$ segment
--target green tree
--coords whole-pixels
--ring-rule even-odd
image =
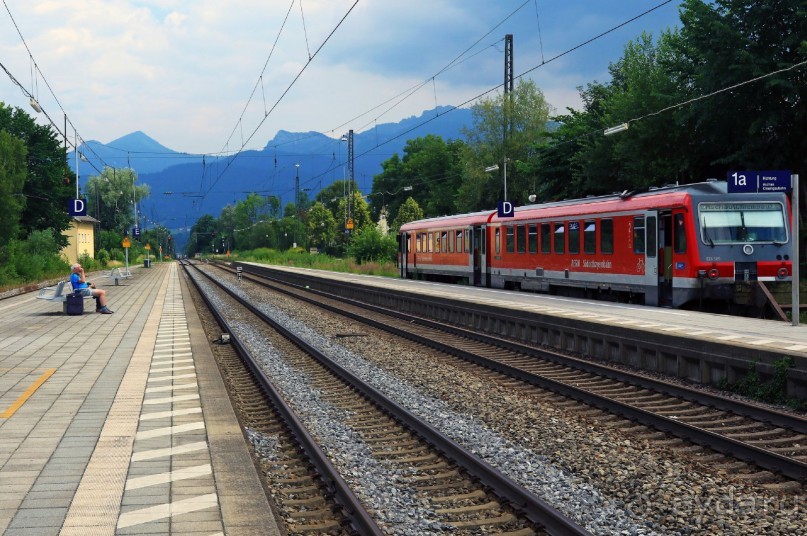
[[[22,193],[26,200],[19,222],[19,235],[27,236],[34,230],[52,229],[56,231],[55,236],[58,246],[63,247],[67,245],[67,238],[61,233],[70,227],[68,212],[69,199],[75,195],[75,175],[67,169],[65,150],[58,140],[57,135],[50,126],[39,125],[23,110],[6,106],[0,102],[0,129],[21,140],[27,148],[27,174]]]
[[[802,134],[807,128],[807,69],[800,66],[695,102],[683,109],[689,134],[695,141],[691,151],[698,157],[690,163],[691,172],[701,177],[724,176],[727,169],[790,169],[795,171],[807,169],[807,140]],[[778,0],[774,2],[756,2],[748,0],[717,0],[708,3],[700,0],[685,0],[682,9],[681,52],[685,60],[677,72],[681,87],[689,88],[693,96],[703,95],[790,67],[807,59],[807,43],[804,30],[807,25],[807,12],[803,0]]]
[[[27,148],[23,142],[5,131],[0,131],[0,246],[6,245],[9,241],[18,236],[21,225],[20,219],[25,206],[25,198],[23,191],[27,173],[26,164]]]
[[[186,244],[185,253],[187,257],[192,257],[197,253],[209,253],[212,251],[211,247],[215,236],[217,225],[216,219],[212,215],[206,214],[198,219],[191,228],[189,238]]]
[[[324,248],[332,243],[336,238],[338,231],[337,223],[332,213],[320,202],[316,202],[309,211],[307,220],[308,234],[311,243],[320,248]]]
[[[420,207],[415,199],[410,196],[400,207],[392,223],[391,229],[396,235],[401,226],[412,221],[421,220],[424,216],[424,212]]]
[[[504,158],[508,158],[507,175],[507,199],[521,205],[526,201],[534,182],[534,176],[526,176],[519,171],[519,166],[513,164],[522,161],[528,161],[532,158],[537,143],[544,138],[551,109],[543,94],[533,81],[521,79],[512,93],[484,100],[473,107],[474,124],[472,129],[466,129],[465,134],[471,151],[465,156],[464,180],[458,196],[458,208],[469,211],[496,206],[497,201],[504,198]],[[488,177],[483,169],[497,162],[500,168],[498,177]],[[508,125],[506,138],[504,125]]]
[[[150,195],[150,188],[148,184],[137,185],[137,174],[132,168],[116,168],[106,167],[99,175],[91,176],[85,186],[88,205],[88,214],[99,220],[101,229],[114,231],[122,236],[135,224],[135,217],[133,200],[139,203]]]
[[[366,262],[386,262],[394,260],[397,252],[397,243],[395,237],[389,236],[384,236],[376,227],[371,225],[362,229],[356,233],[349,247],[349,255],[359,264]]]
[[[399,208],[407,197],[412,196],[432,215],[440,215],[456,213],[456,193],[462,182],[462,161],[465,145],[463,141],[452,141],[446,142],[438,136],[428,135],[424,137],[409,140],[404,148],[404,155],[402,159],[396,154],[382,164],[382,173],[374,177],[371,196],[372,200],[371,213],[374,220],[378,221],[382,207],[386,207],[387,214],[396,214]]]

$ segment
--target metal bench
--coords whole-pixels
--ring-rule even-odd
[[[62,302],[63,306],[63,311],[66,315],[67,310],[66,297],[69,292],[65,292],[66,281],[61,281],[55,286],[42,288],[36,298],[54,302]],[[92,296],[84,296],[84,299],[92,299]]]
[[[115,287],[119,285],[119,279],[125,279],[133,277],[131,273],[128,269],[123,270],[120,268],[114,268],[108,272],[104,272],[104,277],[107,277],[113,279],[115,283]]]

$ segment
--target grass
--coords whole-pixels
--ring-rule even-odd
[[[278,251],[264,248],[241,252],[235,252],[229,257],[219,256],[214,258],[221,260],[231,260],[318,269],[337,272],[362,274],[367,275],[374,275],[394,278],[399,276],[398,267],[392,262],[383,263],[371,262],[358,264],[352,259],[345,259],[329,256],[325,254],[311,254],[302,250]]]

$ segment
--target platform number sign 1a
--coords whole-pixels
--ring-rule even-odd
[[[780,192],[788,192],[792,189],[791,180],[791,172],[786,170],[777,170],[773,171],[729,171],[727,174],[727,186],[728,192],[733,193]]]

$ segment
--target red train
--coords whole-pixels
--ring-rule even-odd
[[[512,218],[498,218],[496,210],[413,221],[401,226],[399,238],[400,277],[460,282],[477,286],[530,290],[565,295],[676,307],[728,304],[747,305],[753,301],[752,282],[786,283],[791,281],[792,261],[791,210],[785,193],[728,193],[726,181],[711,180],[703,183],[655,188],[644,191],[517,207]]]

